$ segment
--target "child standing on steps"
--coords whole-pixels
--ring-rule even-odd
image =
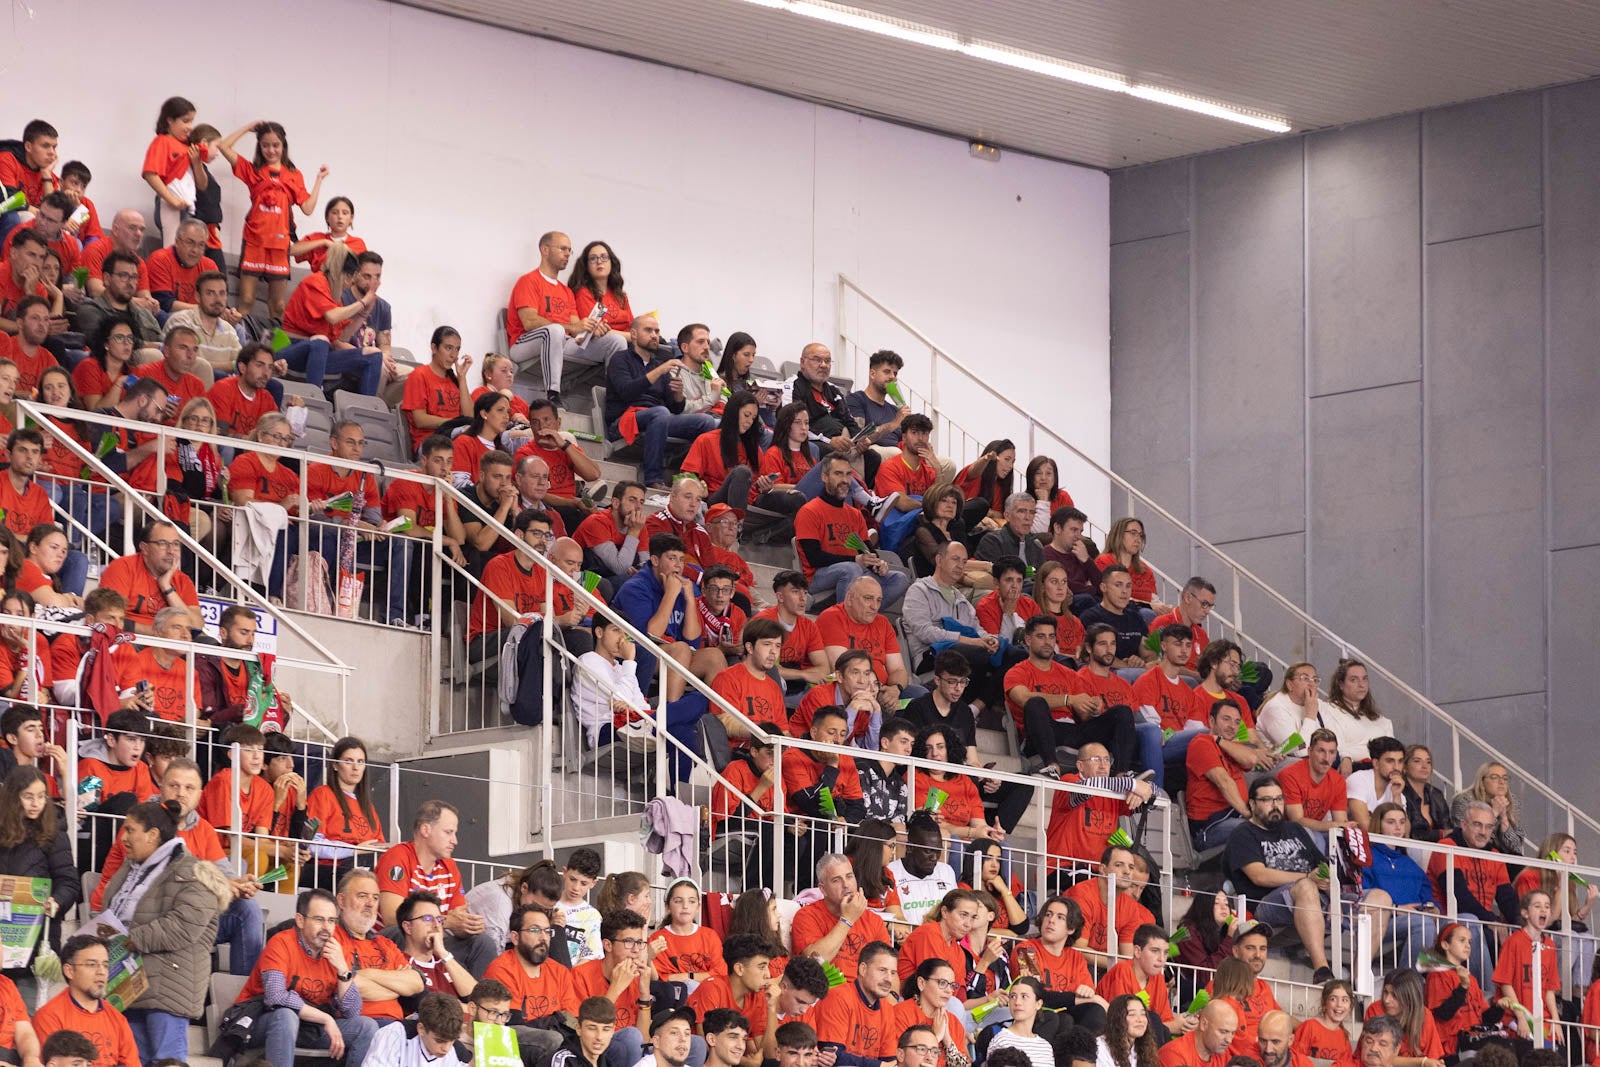
[[[261,121],[246,124],[220,141],[217,146],[232,168],[234,174],[248,186],[252,203],[244,224],[236,307],[248,314],[254,304],[257,279],[264,279],[268,282],[270,316],[280,321],[287,301],[292,208],[297,206],[307,216],[315,209],[322,183],[330,171],[322,164],[309,191],[290,157],[284,128],[277,122]],[[254,133],[257,143],[253,160],[245,161],[233,147],[244,135]]]

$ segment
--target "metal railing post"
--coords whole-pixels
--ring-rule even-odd
[[[242,876],[246,873],[243,864],[243,842],[245,830],[239,793],[240,783],[240,743],[234,742],[229,747],[231,763],[229,806],[231,824],[233,831],[230,847],[230,857],[236,875]]]
[[[788,838],[784,823],[785,809],[784,791],[782,787],[784,748],[782,735],[774,735],[772,739],[773,754],[774,788],[770,791],[773,811],[773,832],[771,836],[772,857],[771,864],[773,884],[770,888],[776,896],[783,896],[786,879],[785,863]]]
[[[555,696],[553,667],[556,656],[554,582],[549,569],[544,570],[544,612],[542,622],[542,638],[544,645],[542,659],[542,679],[543,709],[540,730],[541,737],[540,814],[541,828],[550,826],[553,817],[549,810],[553,800],[554,754],[553,750],[554,722],[559,710]],[[551,832],[542,834],[547,857],[551,850]],[[574,724],[571,728],[582,728]]]

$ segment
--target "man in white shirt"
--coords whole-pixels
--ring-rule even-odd
[[[459,1058],[456,1043],[462,1033],[464,1018],[460,1001],[441,993],[427,993],[421,997],[418,1008],[416,1036],[407,1038],[405,1026],[399,1024],[381,1027],[368,1052],[367,1062],[385,1067],[425,1067],[429,1065],[468,1062]]]
[[[593,622],[594,651],[585,653],[578,659],[579,669],[574,689],[574,698],[579,721],[591,746],[598,745],[602,727],[614,727],[621,736],[648,738],[651,729],[648,719],[651,707],[641,690],[636,672],[635,645],[626,632],[605,616],[597,614]]]
[[[1368,742],[1368,751],[1373,768],[1352,773],[1347,779],[1348,813],[1351,822],[1364,828],[1369,824],[1370,813],[1380,804],[1390,802],[1404,805],[1405,780],[1404,775],[1404,744],[1392,737],[1377,737]]]

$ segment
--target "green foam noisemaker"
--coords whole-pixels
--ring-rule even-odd
[[[263,886],[270,885],[287,877],[288,873],[287,868],[283,865],[279,865],[262,874],[257,878],[257,882]]]
[[[948,798],[948,792],[936,788],[928,790],[922,810],[931,813],[936,814]]]
[[[837,811],[831,789],[823,785],[818,792],[819,807],[828,818],[837,818]]]
[[[1137,991],[1134,995],[1146,1008],[1149,1008],[1151,1000],[1149,993],[1142,989]]]
[[[1159,653],[1160,649],[1160,639],[1158,630],[1147,634],[1142,644],[1143,648],[1147,649],[1153,652]]]
[[[20,189],[0,203],[0,212],[14,212],[23,210],[27,206],[26,192]]]
[[[354,494],[348,491],[329,497],[325,503],[325,510],[339,512],[347,514],[352,513],[354,508]]]
[[[906,401],[896,381],[892,380],[885,385],[885,393],[899,406],[903,407],[908,406]]]
[[[1247,660],[1242,665],[1240,671],[1240,679],[1243,684],[1256,684],[1259,680],[1259,668],[1256,662]]]
[[[1569,876],[1574,883],[1583,888],[1587,889],[1589,883],[1580,875],[1573,871]],[[1546,859],[1553,862],[1561,862],[1558,852],[1552,851],[1546,855]]]
[[[709,359],[702,362],[700,373],[702,378],[708,381],[714,380],[716,377],[715,369]],[[721,391],[721,398],[726,399],[731,396],[731,390],[725,385]]]
[[[1249,728],[1245,723],[1241,722],[1235,735],[1235,741],[1243,743],[1249,741]]]
[[[582,581],[583,587],[587,592],[592,593],[595,591],[602,580],[602,576],[595,572],[586,570],[582,572]]]
[[[994,997],[973,1008],[970,1013],[976,1023],[982,1026],[990,1015],[1002,1005],[999,997]]]
[[[286,331],[280,327],[274,329],[270,343],[271,348],[274,353],[280,352],[291,344],[292,340]]]
[[[1175,959],[1179,954],[1179,942],[1186,940],[1189,935],[1186,927],[1180,925],[1172,932],[1167,949],[1167,955],[1169,959]]]
[[[1325,861],[1316,867],[1313,873],[1317,878],[1326,879],[1329,875],[1329,866]]]
[[[1211,999],[1211,994],[1202,989],[1196,993],[1186,1010],[1186,1014],[1195,1014],[1204,1009]]]
[[[846,538],[844,544],[849,548],[858,553],[866,553],[870,551],[868,547],[857,534],[851,533]]]
[[[823,963],[822,969],[830,989],[842,985],[846,980],[844,975],[836,966],[831,963]]]
[[[1300,733],[1295,732],[1285,739],[1283,743],[1279,745],[1276,751],[1281,755],[1287,755],[1297,750],[1306,744]]]
[[[1133,843],[1131,838],[1122,827],[1118,826],[1107,839],[1108,844],[1119,847],[1126,848],[1132,847]]]

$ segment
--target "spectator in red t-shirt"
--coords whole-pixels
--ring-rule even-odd
[[[293,340],[277,354],[291,369],[304,373],[307,384],[320,388],[327,374],[341,375],[355,370],[361,374],[359,392],[369,396],[377,395],[383,371],[383,353],[376,347],[358,346],[345,339],[353,320],[371,310],[378,300],[378,285],[372,285],[364,295],[348,304],[341,304],[340,295],[352,285],[359,268],[357,258],[341,246],[331,249],[321,272],[307,277],[298,284],[282,313],[282,328]],[[241,306],[250,306],[243,303],[243,275],[241,271]]]
[[[597,240],[588,243],[580,253],[567,280],[567,284],[574,296],[577,316],[586,319],[593,313],[597,305],[601,307],[600,317],[611,330],[625,335],[634,317],[625,288],[620,259],[606,242]]]
[[[1324,853],[1329,829],[1346,823],[1348,815],[1345,779],[1337,770],[1338,754],[1338,739],[1330,730],[1317,729],[1308,740],[1308,753],[1306,759],[1289,765],[1277,776],[1285,794],[1287,818],[1307,829]]]
[[[0,261],[0,332],[15,334],[19,331],[20,306],[27,297],[37,297],[45,301],[51,319],[64,314],[64,296],[55,279],[50,278],[44,264],[48,246],[43,238],[30,229],[18,232],[8,259]]]
[[[330,171],[325,164],[320,167],[309,190],[291,159],[284,126],[270,120],[248,123],[220,140],[215,146],[250,192],[251,206],[244,222],[243,243],[239,266],[238,306],[248,309],[254,306],[257,279],[267,279],[269,290],[269,308],[273,317],[282,318],[286,315],[284,299],[290,274],[288,260],[294,208],[309,215],[319,198],[322,183]],[[254,134],[257,143],[252,161],[243,159],[233,146],[246,134]],[[347,252],[353,266],[355,255],[347,247],[331,250]]]
[[[1024,643],[1029,657],[1009,668],[1003,682],[1008,710],[1021,727],[1024,753],[1035,755],[1048,773],[1060,774],[1057,746],[1078,747],[1092,740],[1105,745],[1113,759],[1113,773],[1121,774],[1135,770],[1136,734],[1131,710],[1126,705],[1109,707],[1103,698],[1091,692],[1077,673],[1055,661],[1056,625],[1054,618],[1040,614],[1029,619],[1024,630]]]
[[[29,208],[36,208],[44,197],[59,187],[58,177],[51,170],[58,158],[57,149],[59,134],[52,124],[42,119],[33,119],[24,127],[22,141],[22,154],[20,158],[11,152],[0,152],[0,185],[11,191],[23,190]]]
[[[681,468],[699,475],[709,491],[708,504],[727,503],[742,513],[748,508],[752,494],[762,495],[777,481],[773,475],[755,475],[761,464],[761,439],[764,428],[758,417],[758,406],[754,394],[740,391],[728,400],[721,417],[720,428],[702,434],[695,438]]]
[[[1187,786],[1186,811],[1195,847],[1202,850],[1225,844],[1231,834],[1244,824],[1251,813],[1245,799],[1244,771],[1254,768],[1255,752],[1254,746],[1234,740],[1241,720],[1238,708],[1229,701],[1219,700],[1213,705],[1208,716],[1209,732],[1195,736],[1186,753]]]
[[[32,1021],[36,1036],[48,1045],[57,1033],[75,1032],[89,1039],[98,1054],[87,1067],[126,1067],[140,1062],[139,1052],[126,1016],[105,1000],[109,969],[109,953],[106,941],[96,935],[81,933],[67,939],[59,953],[66,988],[38,1009]]]
[[[430,362],[414,369],[407,378],[400,409],[406,420],[411,437],[411,447],[415,451],[431,433],[449,433],[446,427],[460,424],[472,416],[473,402],[471,391],[461,388],[460,382],[472,365],[473,357],[460,352],[461,340],[459,333],[450,326],[438,326],[430,337]]]
[[[195,285],[200,274],[218,271],[216,263],[205,255],[206,225],[192,218],[178,225],[176,239],[172,245],[152,252],[146,264],[152,294],[165,312],[172,313],[195,308],[199,305]]]
[[[605,319],[605,307],[597,303],[586,316],[579,316],[573,291],[559,280],[560,273],[566,269],[572,250],[569,236],[553,230],[542,235],[539,241],[540,263],[537,269],[520,277],[511,291],[506,322],[510,357],[522,368],[543,360],[546,390],[552,402],[560,403],[562,367],[566,360],[603,364],[627,345],[627,334],[614,330]]]
[[[208,386],[193,370],[199,358],[199,339],[195,329],[182,325],[173,325],[165,333],[162,348],[162,359],[136,366],[133,373],[136,377],[153,379],[163,386],[167,395],[166,403],[158,413],[158,421],[170,426],[176,426],[179,412],[188,401],[205,395]]]

